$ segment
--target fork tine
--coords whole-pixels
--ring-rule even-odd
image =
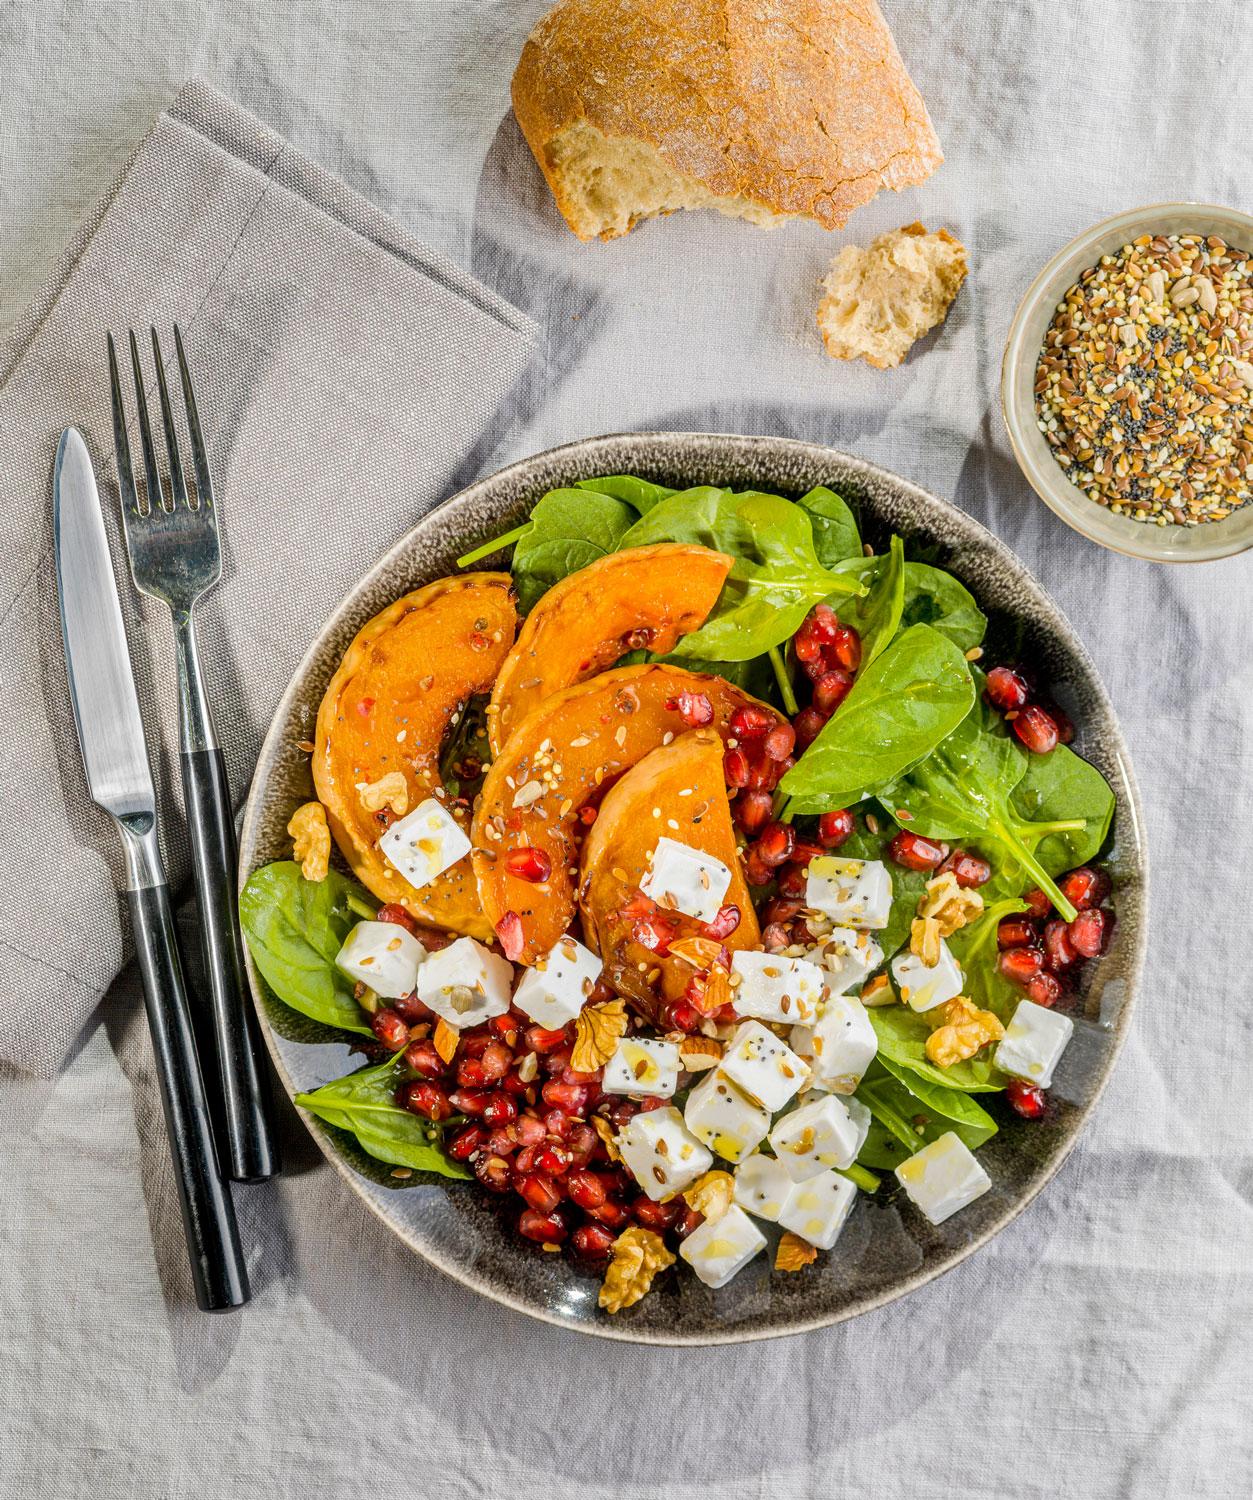
[[[137,343],[134,331],[129,330],[129,340],[135,385],[149,510],[158,507],[165,510],[164,495],[156,459]]]
[[[107,347],[116,460],[124,526],[129,537],[132,520],[139,517],[139,504],[134,481],[121,386],[114,341],[111,333],[107,333]]]
[[[165,376],[158,337],[154,326],[150,330],[157,375],[162,421],[170,465],[172,502],[174,506],[189,506],[188,494],[181,465],[178,442]]]
[[[190,373],[179,326],[175,322],[174,329],[177,354],[186,409],[188,425],[199,503],[210,512],[214,510],[211,478]]]

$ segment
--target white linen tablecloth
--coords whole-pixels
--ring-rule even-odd
[[[1253,1486],[1253,1002],[1248,976],[1253,728],[1250,561],[1162,570],[1096,550],[1066,529],[1030,495],[1009,454],[996,399],[1000,347],[1017,298],[1045,257],[1080,228],[1121,206],[1182,197],[1253,207],[1253,7],[1243,0],[885,0],[902,53],[927,100],[949,160],[921,190],[879,198],[839,236],[798,225],[769,234],[707,215],[678,215],[609,245],[580,246],[561,225],[507,110],[508,77],[543,0],[155,1],[0,3],[0,342],[156,113],[190,74],[204,77],[542,324],[539,373],[489,433],[482,469],[581,434],[648,426],[788,433],[853,450],[953,498],[1014,546],[1069,615],[1101,666],[1135,755],[1156,871],[1149,962],[1130,1041],[1099,1111],[1069,1163],[1033,1207],[978,1256],[908,1299],[836,1330],[739,1348],[659,1350],[581,1340],[478,1299],[411,1256],[362,1209],[287,1112],[285,1177],[237,1194],[257,1295],[243,1312],[210,1320],[190,1308],[165,1145],[148,1131],[153,1089],[138,1016],[108,1002],[62,1074],[50,1083],[0,1073],[0,1493],[19,1499],[274,1496],[546,1497],[942,1500],[1245,1496]],[[816,280],[836,247],[915,218],[950,228],[968,244],[973,272],[945,327],[893,373],[826,361],[812,322]],[[39,890],[8,890],[10,903],[38,903]]]

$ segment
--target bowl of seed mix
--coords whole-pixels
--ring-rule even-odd
[[[1002,369],[1002,406],[1010,440],[1024,473],[1040,497],[1075,530],[1115,550],[1154,561],[1206,561],[1253,548],[1253,218],[1235,210],[1207,205],[1163,204],[1114,216],[1075,239],[1047,264],[1023,298],[1009,333]]]

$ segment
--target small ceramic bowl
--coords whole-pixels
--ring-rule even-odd
[[[1041,499],[1073,529],[1106,547],[1142,559],[1161,562],[1201,562],[1236,555],[1253,547],[1253,503],[1247,504],[1223,520],[1191,526],[1150,524],[1114,514],[1093,501],[1067,478],[1037,425],[1033,387],[1038,356],[1058,304],[1085,269],[1144,234],[1216,234],[1235,248],[1253,252],[1253,216],[1226,207],[1184,203],[1164,203],[1131,210],[1102,221],[1071,241],[1045,265],[1023,298],[1010,329],[1003,357],[1001,391],[1003,416],[1014,453],[1026,477]]]

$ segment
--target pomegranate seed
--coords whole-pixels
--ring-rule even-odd
[[[772,790],[780,774],[779,763],[772,762],[763,757],[755,760],[750,758],[750,771],[747,785],[750,790]]]
[[[782,896],[792,899],[803,897],[807,888],[807,876],[805,867],[793,864],[780,871],[777,878],[777,889]]]
[[[593,805],[586,805],[579,809],[577,816],[580,823],[585,827],[590,827],[596,820],[598,813],[598,808]]]
[[[483,1108],[482,1117],[488,1126],[498,1126],[506,1124],[516,1119],[518,1111],[517,1103],[511,1096],[501,1090],[493,1093]]]
[[[685,1205],[684,1209],[672,1227],[672,1232],[680,1239],[684,1239],[704,1222],[704,1216],[695,1210]]]
[[[822,603],[815,606],[806,620],[809,630],[824,648],[830,646],[837,638],[838,632],[844,628],[834,610],[829,604]]]
[[[1111,884],[1107,874],[1087,866],[1081,866],[1063,875],[1058,882],[1061,891],[1078,911],[1100,906],[1109,894]]]
[[[1006,1097],[1012,1108],[1024,1119],[1038,1119],[1045,1113],[1045,1096],[1040,1087],[1025,1080],[1013,1078],[1006,1087]]]
[[[527,1174],[533,1171],[541,1148],[533,1145],[525,1147],[518,1152],[515,1162],[515,1174]]]
[[[1043,955],[1039,949],[1027,947],[1018,947],[1001,952],[998,959],[998,968],[1005,978],[1022,987],[1043,970]]]
[[[544,1141],[546,1134],[544,1123],[531,1113],[521,1113],[518,1118],[513,1128],[520,1145],[524,1147],[538,1146]]]
[[[1057,726],[1051,715],[1038,704],[1027,704],[1012,721],[1013,732],[1025,747],[1034,754],[1048,754],[1056,747],[1059,738]]]
[[[818,711],[830,716],[840,705],[851,689],[853,680],[847,672],[837,667],[825,672],[815,681],[813,689],[813,705]]]
[[[666,700],[665,707],[672,712],[677,710],[685,725],[694,728],[706,726],[713,721],[714,713],[711,701],[705,693],[683,691],[677,694],[674,698]]]
[[[645,1096],[639,1101],[640,1113],[650,1112],[654,1110],[668,1107],[672,1104],[670,1099],[656,1096]]]
[[[631,1120],[639,1111],[638,1103],[634,1100],[613,1098],[609,1103],[606,1112],[609,1119],[619,1129]]]
[[[730,903],[721,907],[712,920],[702,925],[702,931],[706,937],[720,942],[731,934],[740,926],[741,914],[738,906]]]
[[[812,631],[805,628],[808,622],[804,622],[793,639],[793,647],[797,660],[805,666],[822,662],[822,643]]]
[[[769,883],[773,877],[773,870],[762,859],[755,845],[746,852],[744,863],[744,872],[747,882],[753,886],[763,886]]]
[[[947,846],[908,831],[903,831],[896,834],[889,844],[888,851],[889,857],[897,864],[915,871],[927,871],[935,869],[943,862],[947,854]]]
[[[396,1010],[390,1007],[384,1007],[375,1012],[370,1021],[372,1031],[376,1038],[393,1053],[399,1051],[407,1045],[409,1040],[409,1027]]]
[[[533,883],[540,883],[548,880],[551,874],[551,860],[545,851],[533,846],[526,846],[509,852],[505,860],[505,867],[508,873],[516,878]]]
[[[676,1198],[666,1203],[655,1202],[642,1194],[631,1203],[630,1212],[634,1220],[645,1228],[661,1233],[670,1228],[678,1217],[680,1211],[684,1205],[681,1199]]]
[[[765,951],[778,953],[790,945],[791,940],[788,928],[779,923],[771,923],[762,932],[762,943]]]
[[[850,674],[856,673],[862,659],[862,644],[860,636],[854,628],[839,622],[832,637],[824,647],[824,655],[835,661],[844,671]]]
[[[1070,924],[1068,931],[1070,941],[1076,952],[1083,958],[1097,957],[1104,949],[1108,936],[1108,916],[1102,909],[1089,909],[1080,912]]]
[[[517,1150],[518,1142],[511,1126],[504,1126],[492,1130],[487,1139],[486,1148],[490,1154],[505,1156],[510,1156]]]
[[[516,1190],[532,1210],[541,1215],[551,1214],[561,1201],[561,1195],[551,1181],[538,1174],[529,1174],[521,1176],[516,1185]]]
[[[1022,898],[1028,907],[1028,915],[1037,920],[1042,920],[1049,917],[1053,909],[1050,899],[1044,892],[1037,888],[1031,888]]]
[[[700,1012],[688,1000],[680,999],[669,1004],[665,1009],[664,1016],[667,1028],[690,1034],[699,1029],[702,1019]]]
[[[524,1097],[533,1086],[533,1080],[528,1082],[521,1078],[517,1070],[508,1072],[500,1082],[499,1087],[511,1095],[518,1098]]]
[[[495,930],[505,957],[516,962],[520,957],[525,945],[525,940],[521,920],[516,912],[506,911],[495,926]]]
[[[1053,974],[1048,972],[1039,974],[1027,981],[1023,988],[1028,999],[1045,1008],[1052,1008],[1061,997],[1062,991],[1061,981]]]
[[[964,888],[976,888],[986,883],[991,877],[991,866],[987,860],[961,849],[954,849],[944,863],[941,871],[950,871],[954,876],[958,885]]]
[[[670,944],[678,937],[679,931],[678,925],[672,920],[663,916],[658,913],[633,923],[631,933],[633,940],[650,951],[663,956],[668,952]]]
[[[748,785],[751,777],[751,767],[748,756],[742,748],[736,746],[726,751],[723,760],[724,777],[729,787],[743,788]]]
[[[793,722],[796,733],[797,748],[802,751],[808,748],[818,736],[829,717],[813,707],[806,707],[796,716]]]
[[[435,1079],[443,1076],[448,1069],[429,1038],[410,1043],[406,1050],[405,1061],[407,1066],[427,1079]]]
[[[479,1182],[490,1191],[501,1193],[508,1191],[511,1186],[511,1171],[508,1161],[501,1157],[483,1151],[473,1162],[473,1169]]]
[[[482,1116],[487,1104],[493,1096],[488,1091],[473,1089],[458,1089],[449,1096],[451,1102],[457,1112],[476,1117]]]
[[[629,1217],[628,1211],[624,1205],[614,1199],[610,1199],[588,1212],[598,1223],[611,1229],[616,1229],[625,1225]]]
[[[561,1141],[568,1135],[573,1123],[569,1116],[561,1109],[554,1107],[549,1107],[545,1112],[543,1118],[546,1134],[549,1139]]]
[[[789,723],[785,722],[776,725],[767,734],[763,743],[764,754],[771,760],[782,761],[792,755],[796,740],[795,728]]]
[[[1039,939],[1035,928],[1025,916],[1007,916],[999,922],[997,932],[998,947],[1002,950],[1037,946]]]
[[[570,1173],[567,1185],[567,1191],[570,1198],[579,1207],[590,1210],[602,1204],[608,1196],[605,1184],[597,1173],[584,1169]]]
[[[588,1091],[586,1086],[566,1083],[550,1080],[544,1084],[541,1092],[544,1103],[571,1115],[583,1113],[588,1100]]]
[[[852,813],[845,808],[821,814],[818,823],[818,838],[825,849],[838,848],[853,834],[855,825]]]
[[[467,1160],[482,1147],[487,1137],[483,1127],[475,1123],[470,1123],[463,1126],[452,1135],[445,1144],[446,1153],[455,1160],[463,1162]]]
[[[758,738],[768,733],[776,722],[774,716],[765,709],[752,705],[744,705],[734,710],[730,717],[728,726],[730,734],[741,742]]]
[[[772,868],[782,865],[790,858],[795,844],[795,834],[790,825],[779,822],[771,822],[764,830],[754,845],[752,850],[763,863]]]
[[[1002,712],[1018,710],[1027,705],[1030,689],[1029,684],[1024,675],[1010,667],[999,666],[991,669],[986,677],[985,696],[990,703]]]
[[[401,1091],[401,1102],[403,1107],[418,1115],[434,1121],[446,1119],[454,1112],[449,1097],[439,1085],[428,1081],[412,1081],[403,1085]]]
[[[781,899],[776,897],[767,902],[762,912],[762,918],[765,923],[778,923],[785,924],[789,923],[797,917],[802,909],[803,902],[799,899]]]
[[[459,1042],[460,1050],[465,1056],[477,1059],[481,1057],[491,1042],[490,1034],[483,1028],[477,1027],[461,1033]]]
[[[378,911],[376,917],[377,921],[390,923],[404,927],[411,933],[417,933],[417,923],[411,914],[399,903],[385,903]]]
[[[391,1005],[408,1025],[412,1026],[423,1022],[433,1022],[438,1018],[414,993],[409,995],[392,1000]]]
[[[356,706],[356,710],[360,716],[367,717],[371,712],[375,704],[375,699],[371,697],[363,697],[358,702]]]
[[[569,1154],[561,1149],[550,1145],[543,1145],[538,1148],[535,1160],[535,1167],[537,1171],[555,1179],[563,1177],[569,1169],[570,1163]]]
[[[1049,967],[1055,971],[1061,971],[1075,963],[1077,955],[1070,938],[1068,924],[1061,920],[1049,921],[1044,930],[1044,948]]]
[[[468,1057],[462,1059],[457,1068],[457,1081],[459,1086],[463,1088],[482,1088],[487,1082],[479,1059]]]
[[[554,1213],[541,1213],[529,1208],[524,1210],[520,1216],[518,1226],[519,1231],[524,1237],[540,1243],[561,1243],[566,1238],[567,1228],[563,1221]]]
[[[560,1078],[569,1066],[572,1053],[570,1045],[565,1045],[555,1051],[548,1054],[543,1058],[542,1067],[548,1076]]]
[[[499,1082],[506,1075],[513,1060],[513,1054],[509,1048],[498,1042],[490,1042],[478,1059],[484,1082],[490,1084]]]
[[[825,847],[818,841],[797,836],[794,843],[791,861],[805,867],[814,859],[823,857],[826,852]]]
[[[576,1252],[586,1260],[599,1261],[606,1259],[611,1253],[615,1237],[607,1228],[598,1224],[586,1224],[579,1227],[573,1234],[571,1243]]]
[[[547,1029],[533,1024],[526,1029],[524,1041],[528,1050],[543,1054],[551,1052],[564,1045],[567,1041],[566,1031],[559,1029]]]
[[[567,1134],[566,1147],[570,1167],[576,1169],[587,1165],[600,1147],[600,1141],[593,1127],[580,1121],[572,1122]]]
[[[764,789],[744,790],[736,799],[733,806],[736,824],[747,834],[752,836],[758,833],[770,819],[773,806],[773,800],[770,793]]]

